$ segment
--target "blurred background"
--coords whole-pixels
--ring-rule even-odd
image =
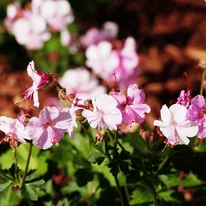
[[[141,74],[137,76],[135,82],[145,91],[147,98],[147,102],[153,109],[152,116],[156,116],[156,113],[163,103],[171,103],[171,101],[176,101],[180,91],[190,86],[192,90],[192,95],[194,96],[199,93],[202,71],[199,67],[199,60],[205,56],[206,40],[206,3],[202,0],[170,0],[166,1],[162,0],[111,0],[86,0],[82,1],[74,0],[70,0],[74,20],[67,27],[75,42],[89,30],[94,27],[100,29],[105,22],[110,21],[114,22],[118,25],[119,29],[117,36],[113,43],[117,48],[121,47],[122,43],[128,36],[132,36],[136,41],[136,49],[139,59],[139,67],[141,70]],[[19,44],[15,37],[5,24],[5,20],[8,19],[8,5],[16,1],[1,0],[0,5],[0,93],[0,115],[15,116],[16,108],[13,102],[20,97],[23,91],[30,86],[31,82],[26,73],[26,67],[31,60],[34,60],[37,70],[57,73],[61,76],[69,69],[85,65],[85,49],[80,48],[76,49],[74,45],[64,46],[60,43],[60,32],[50,30],[50,39],[39,49],[29,49]],[[31,2],[24,0],[19,1],[21,8],[31,9]],[[188,80],[184,75],[187,71]]]
[[[121,63],[127,56],[132,55],[131,61],[127,69],[131,68],[135,71],[126,76],[117,77],[117,83],[125,91],[129,83],[137,83],[139,88],[143,89],[146,95],[146,102],[152,109],[145,122],[152,128],[154,119],[159,118],[159,111],[163,104],[169,105],[176,102],[181,90],[191,89],[193,97],[199,94],[203,70],[200,65],[200,60],[206,56],[206,2],[202,0],[80,0],[62,0],[65,5],[56,7],[52,3],[61,1],[37,0],[30,1],[26,0],[18,1],[0,0],[0,116],[16,118],[20,110],[17,102],[21,102],[23,92],[32,85],[32,80],[27,73],[27,66],[29,62],[34,61],[36,70],[58,74],[61,81],[65,83],[71,93],[80,90],[86,94],[85,85],[90,85],[92,89],[101,86],[101,92],[110,92],[115,83],[112,74],[110,78],[103,76],[110,65],[106,57],[95,60],[101,53],[97,45],[103,41],[108,41],[107,45],[113,52],[120,63],[118,69],[125,69]],[[54,181],[57,192],[55,198],[59,198],[59,188],[71,181],[75,174],[78,181],[88,171],[88,181],[92,180],[89,175],[94,174],[93,170],[98,171],[99,179],[103,180],[109,179],[104,186],[107,190],[112,178],[109,170],[94,164],[92,170],[90,164],[93,160],[88,163],[86,158],[91,150],[91,146],[85,136],[79,132],[72,143],[67,135],[59,147],[52,147],[51,150],[43,151],[34,148],[30,166],[33,169],[37,169],[39,174],[44,174],[44,179]],[[198,171],[204,181],[206,168],[203,169],[202,163],[205,159],[205,154],[201,156],[196,155],[196,160],[191,150],[189,154],[183,151],[178,153],[175,161],[180,159],[178,166],[180,171],[186,168],[187,172],[191,170]],[[35,109],[36,115],[42,107],[56,102],[57,93],[56,88],[48,87],[39,91],[41,107]],[[125,147],[139,151],[135,155],[147,154],[143,140],[128,134]],[[1,166],[3,168],[9,168],[13,159],[13,153],[7,144],[0,144]],[[21,145],[19,156],[20,167],[24,167],[25,155],[28,150],[27,146]],[[96,65],[106,65],[103,72],[99,72],[92,67]],[[108,193],[112,197],[113,193],[108,192],[103,195],[99,202],[109,200]],[[164,147],[161,145],[158,155],[165,155],[161,151]],[[81,173],[75,173],[79,168],[84,167]],[[32,105],[31,102],[24,102],[25,106]],[[104,179],[100,172],[106,174]],[[74,72],[67,75],[68,70]],[[86,186],[87,182],[79,182]],[[186,161],[192,161],[191,165]],[[79,68],[85,70],[80,72]],[[201,150],[205,152],[205,147]],[[70,194],[71,188],[67,192]]]

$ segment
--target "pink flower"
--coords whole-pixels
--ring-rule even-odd
[[[114,71],[114,72],[116,75],[116,81],[117,81],[120,88],[124,88],[128,87],[131,83],[135,81],[137,77],[140,73],[140,70],[138,66],[139,64],[139,58],[136,52],[136,43],[134,38],[132,37],[128,37],[125,41],[123,49],[120,51],[116,51],[119,59],[119,64]]]
[[[116,108],[117,104],[116,100],[113,97],[106,94],[101,94],[98,96],[92,101],[94,109],[93,111],[88,110],[84,110],[82,113],[82,114],[88,121],[92,128],[97,128],[98,130],[103,129],[117,130],[117,125],[121,123],[122,119],[122,116],[120,110]]]
[[[82,67],[80,68],[78,68],[66,71],[63,75],[59,82],[65,89],[66,87],[67,95],[68,95],[72,93],[78,94],[78,98],[83,99],[92,99],[97,94],[106,93],[106,89],[102,86],[98,85],[98,80],[90,75],[89,71]]]
[[[191,95],[191,91],[189,89],[186,93],[185,90],[182,90],[180,93],[180,95],[177,100],[178,100],[177,103],[182,105],[188,108],[190,104],[191,99],[192,99]]]
[[[190,121],[186,119],[187,109],[186,107],[179,104],[174,104],[169,108],[165,105],[164,104],[161,110],[161,121],[159,120],[155,120],[153,125],[161,127],[160,128],[160,130],[167,139],[167,144],[175,145],[180,144],[184,144],[188,145],[190,141],[187,137],[193,137],[197,134],[198,130],[198,126],[192,121]]]
[[[1,116],[0,119],[0,130],[4,132],[6,135],[7,136],[3,139],[13,139],[17,140],[22,143],[26,143],[25,139],[30,140],[30,138],[28,132],[27,132],[25,127],[18,119],[14,119],[3,116]]]
[[[35,50],[40,49],[44,46],[44,42],[50,39],[50,34],[47,30],[47,26],[45,21],[41,15],[35,14],[30,13],[29,15],[19,18],[13,23],[12,28],[12,32],[14,35],[18,43],[22,45],[26,46],[27,49],[31,50]]]
[[[38,89],[42,87],[43,86],[47,85],[51,80],[51,76],[50,75],[43,72],[37,72],[34,67],[34,61],[30,62],[27,68],[27,72],[30,77],[31,77],[33,81],[33,85],[29,88],[23,93],[24,97],[24,99],[31,98],[33,95],[34,105],[34,106],[39,107]]]
[[[46,41],[50,38],[50,34],[47,28],[47,25],[45,19],[39,14],[38,9],[39,4],[41,0],[35,0],[35,1],[31,3],[35,3],[32,6],[32,11],[27,9],[21,8],[19,3],[9,4],[7,8],[7,17],[5,20],[5,25],[9,32],[15,36],[16,40],[20,45],[24,45],[27,49],[31,50],[35,50],[40,49],[43,47],[45,41]]]
[[[118,25],[114,22],[108,21],[104,23],[103,26],[102,35],[106,40],[113,39],[117,36],[119,29]]]
[[[115,72],[116,76],[116,80],[118,84],[121,88],[125,88],[126,87],[130,84],[135,81],[140,72],[138,65],[139,65],[139,58],[136,52],[136,43],[133,37],[128,37],[125,42],[124,46],[122,50],[113,50],[112,48],[112,44],[106,41],[102,41],[97,45],[92,45],[87,48],[86,52],[87,62],[86,60],[86,65],[91,68],[94,73],[98,75],[104,80],[107,82],[110,82],[114,80],[113,75]]]
[[[40,111],[39,118],[35,117],[31,118],[27,125],[27,129],[30,136],[33,141],[35,146],[41,149],[47,149],[53,145],[58,145],[58,143],[64,136],[67,130],[72,139],[73,137],[73,132],[74,126],[77,126],[76,123],[74,115],[75,115],[72,111],[67,108],[62,108],[64,109],[59,110],[55,107],[46,107]]]
[[[41,16],[45,19],[52,29],[57,31],[61,31],[66,29],[67,24],[72,23],[74,19],[73,13],[69,2],[66,0],[60,0],[62,1],[56,0],[58,1],[52,0],[46,0],[44,1],[43,1],[41,6],[40,8]]]
[[[112,75],[119,64],[119,58],[116,52],[112,51],[112,44],[106,41],[102,41],[97,45],[92,45],[88,47],[86,51],[86,55],[87,59],[86,64],[88,67],[92,68],[93,72],[98,75],[105,80],[112,79],[113,77],[113,75]]]
[[[82,46],[82,47],[86,48],[93,44],[97,44],[101,42],[102,40],[101,35],[101,31],[99,29],[95,28],[92,28],[88,30],[85,35],[80,38],[80,42]]]
[[[106,41],[115,38],[118,32],[118,25],[116,23],[107,21],[109,22],[105,22],[103,26],[103,30],[100,30],[96,28],[92,28],[87,31],[85,35],[80,38],[80,42],[82,46],[82,47],[86,48],[93,44],[97,45],[99,43],[102,41]]]
[[[119,108],[122,114],[122,123],[124,123],[128,125],[131,125],[135,122],[139,124],[143,122],[144,121],[146,117],[145,113],[149,113],[151,109],[150,108],[147,104],[143,104],[143,103],[145,100],[145,94],[143,90],[138,89],[138,85],[134,84],[133,84],[129,86],[127,90],[127,96],[120,92],[114,92],[113,91],[112,96],[117,100],[118,104],[117,108]]]
[[[7,7],[7,16],[4,22],[6,27],[10,33],[11,31],[12,33],[12,30],[13,24],[18,14],[21,13],[21,9],[22,10],[20,6],[20,3],[18,2],[14,2],[16,3],[9,4]]]
[[[191,104],[188,109],[187,116],[186,116],[188,120],[194,121],[198,125],[199,129],[197,135],[197,137],[201,139],[206,138],[206,111],[205,100],[203,96],[199,95],[197,95],[191,100]]]
[[[66,30],[61,31],[60,36],[61,44],[66,47],[68,47],[72,42],[72,37],[69,31],[65,29]]]

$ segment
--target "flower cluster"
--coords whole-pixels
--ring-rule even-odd
[[[180,94],[177,103],[170,106],[169,108],[164,104],[160,112],[161,114],[161,120],[155,120],[153,125],[160,127],[160,130],[167,139],[166,141],[168,145],[172,145],[173,146],[179,144],[189,144],[190,140],[187,138],[196,136],[201,139],[206,138],[206,111],[205,100],[202,95],[198,95],[193,98],[190,95],[190,89],[186,93],[183,89]]]
[[[80,39],[80,43],[83,48],[87,48],[91,45],[96,45],[102,41],[107,41],[112,40],[117,36],[118,30],[118,25],[116,23],[108,21],[104,23],[103,28],[104,29],[100,30],[99,29],[94,27],[88,30],[85,35],[81,36]]]
[[[83,49],[86,60],[84,66],[79,67],[66,71],[59,80],[57,74],[49,74],[37,71],[34,66],[34,61],[30,62],[27,68],[27,72],[33,81],[32,86],[27,89],[23,94],[23,100],[33,98],[35,108],[40,106],[38,94],[39,89],[48,85],[52,85],[60,89],[59,94],[61,105],[56,104],[50,107],[48,106],[41,110],[38,117],[31,117],[32,110],[19,106],[22,112],[17,119],[13,119],[5,117],[0,117],[0,130],[4,131],[6,135],[4,140],[9,141],[14,140],[24,144],[28,140],[32,140],[36,146],[42,149],[46,149],[57,144],[64,136],[66,132],[73,138],[74,136],[74,127],[77,127],[76,120],[85,119],[95,131],[98,140],[102,139],[102,131],[107,130],[121,130],[122,126],[127,126],[131,127],[134,123],[138,124],[142,124],[150,111],[150,107],[144,103],[145,99],[145,93],[134,83],[140,73],[139,61],[139,57],[136,50],[136,40],[132,37],[128,37],[123,41],[118,41],[115,39],[118,33],[118,24],[109,21],[104,23],[101,30],[94,27],[89,30],[77,40],[78,49]],[[23,9],[19,3],[9,4],[7,10],[7,16],[5,23],[7,30],[14,35],[18,43],[30,50],[40,49],[44,46],[44,42],[50,39],[52,32],[60,32],[61,41],[64,46],[71,46],[72,37],[66,26],[74,21],[74,16],[70,5],[67,0],[32,0],[32,3],[27,5]],[[186,92],[183,90],[177,100],[177,102],[169,107],[163,105],[160,112],[161,120],[155,120],[153,125],[159,127],[163,135],[167,138],[166,145],[189,144],[188,137],[192,137],[196,136],[201,139],[206,138],[206,112],[205,99],[202,95],[198,95],[192,98],[190,89]],[[116,88],[108,95],[106,86],[111,86],[115,82],[121,90]],[[98,84],[101,80],[102,85]]]
[[[86,65],[90,68],[91,68],[93,72],[107,82],[111,82],[113,79],[113,74],[117,75],[116,76],[116,81],[117,81],[120,88],[125,88],[135,81],[136,78],[140,72],[139,65],[139,58],[136,52],[136,43],[133,37],[129,37],[125,40],[123,48],[121,50],[115,49],[113,49],[113,44],[108,41],[102,41],[97,44],[98,45],[93,44],[88,47],[85,54],[87,59],[86,61]]]
[[[103,80],[106,85],[112,85],[114,81],[113,75],[115,74],[116,79],[115,80],[118,84],[119,88],[126,89],[131,84],[136,81],[137,76],[140,74],[139,57],[136,51],[136,42],[133,37],[129,37],[124,40],[119,41],[116,39],[119,29],[117,24],[108,20],[103,24],[102,29],[94,27],[91,28],[83,34],[76,34],[72,35],[68,29],[68,25],[74,21],[74,17],[72,9],[68,1],[64,0],[59,1],[57,0],[34,0],[23,8],[21,7],[20,3],[13,3],[8,5],[7,10],[7,17],[4,22],[8,31],[15,36],[16,40],[19,44],[24,46],[29,50],[38,50],[43,48],[45,42],[51,39],[52,33],[60,32],[60,40],[62,45],[69,49],[70,53],[85,52],[86,61],[81,70],[77,67],[77,71],[66,72],[63,78],[64,83],[66,78],[71,72],[74,76],[76,74],[81,76],[86,75],[83,81],[86,83],[90,78],[93,82],[89,84],[83,89],[82,85],[79,89],[79,85],[78,81],[75,86],[67,83],[66,88],[70,87],[68,93],[71,90],[82,90],[82,93],[89,93],[92,95],[97,92],[91,92],[98,82],[92,78],[88,77],[88,71],[85,70],[85,66],[96,76],[100,79]],[[106,90],[102,87],[97,87],[102,91]]]
[[[30,9],[28,4],[26,8],[22,8],[18,2],[8,5],[7,10],[7,17],[5,20],[5,25],[9,32],[15,36],[16,40],[20,45],[24,45],[27,49],[31,50],[35,50],[40,49],[44,46],[44,42],[50,39],[51,35],[50,31],[56,32],[60,32],[65,34],[65,32],[69,33],[66,27],[68,24],[73,22],[74,18],[71,7],[68,1],[64,0],[59,1],[53,0],[32,0],[32,8]]]
[[[98,81],[95,77],[91,76],[90,72],[84,67],[79,68],[71,69],[65,72],[59,81],[60,85],[66,89],[68,95],[72,93],[78,94],[78,98],[86,100],[87,99],[91,99],[98,94],[105,93],[106,93],[106,88],[98,83]]]
[[[34,67],[34,63],[33,61],[28,64],[27,70],[28,74],[33,80],[33,85],[24,92],[24,99],[31,98],[33,95],[34,106],[39,106],[38,90],[43,87],[53,83],[60,89],[61,97],[64,100],[70,102],[65,107],[61,106],[57,107],[53,106],[47,106],[41,110],[38,117],[32,117],[33,109],[27,109],[22,106],[19,107],[22,111],[17,119],[8,118],[4,116],[0,118],[0,130],[6,133],[5,141],[9,141],[13,139],[22,143],[26,143],[26,140],[32,140],[35,146],[42,149],[47,149],[53,145],[58,145],[59,141],[63,138],[66,132],[67,132],[72,139],[74,136],[74,127],[77,127],[76,118],[76,112],[81,111],[81,115],[87,120],[90,125],[96,132],[97,137],[102,131],[108,130],[116,130],[124,124],[130,126],[135,122],[136,123],[140,124],[146,119],[146,113],[150,113],[150,107],[144,103],[145,97],[143,90],[140,90],[136,84],[130,85],[127,90],[127,97],[119,91],[113,91],[110,95],[103,93],[100,88],[95,88],[102,92],[96,92],[91,102],[88,98],[84,99],[79,99],[81,96],[81,91],[72,91],[72,93],[78,92],[74,96],[73,101],[69,101],[72,94],[61,92],[67,90],[54,80],[57,80],[57,76],[36,71]],[[86,83],[91,85],[91,89],[97,86],[96,82],[90,78],[88,73],[86,73]],[[63,79],[60,80],[64,83]],[[82,95],[82,98],[86,97]]]

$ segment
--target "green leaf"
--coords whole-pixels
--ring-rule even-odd
[[[136,170],[130,170],[126,176],[126,180],[127,184],[135,184],[136,182],[141,180],[141,177],[138,171]]]
[[[126,160],[130,159],[130,152],[123,150],[122,150],[119,157],[121,160]]]
[[[117,176],[117,175],[119,172],[119,168],[116,162],[110,162],[108,165],[109,168],[111,168],[110,170],[110,174],[111,172],[113,176]]]
[[[173,190],[168,190],[170,191],[163,191],[159,193],[158,192],[158,197],[162,199],[167,202],[178,202],[178,199],[172,196],[174,192]]]
[[[4,178],[1,179],[0,177],[0,192],[4,191],[5,189],[9,187],[12,183],[12,181],[7,179],[2,179]]]
[[[105,157],[100,153],[95,151],[91,151],[91,152],[87,160],[92,163],[97,163],[99,165],[104,161]]]
[[[86,187],[82,187],[78,186],[79,185],[75,182],[70,182],[69,184],[62,188],[62,192],[65,196],[66,195],[79,191],[78,192],[82,194],[82,196],[88,195],[87,194],[87,189]]]
[[[198,179],[196,175],[192,173],[189,173],[189,174],[186,178],[182,180],[181,185],[185,187],[195,187],[201,185],[203,182],[199,179]]]
[[[159,178],[166,187],[166,188],[170,189],[169,188],[177,186],[181,184],[181,179],[180,179],[175,175],[177,174],[170,174],[166,175],[160,175],[158,176]]]
[[[122,172],[120,172],[117,177],[119,182],[120,186],[126,186],[126,177],[124,173]]]
[[[27,197],[25,198],[33,201],[37,201],[38,199],[38,193],[39,187],[45,183],[46,182],[37,175],[35,170],[30,170],[27,175],[26,178],[25,184],[24,185],[21,189],[22,196]]]
[[[199,146],[194,147],[194,150],[198,152],[206,152],[206,141],[204,140],[200,143],[202,144],[197,145]]]
[[[145,204],[149,204],[153,203],[154,199],[153,195],[151,191],[152,190],[148,190],[150,189],[142,185],[138,185],[138,186],[133,192],[131,196],[132,200],[130,201],[130,205]]]
[[[67,198],[65,198],[59,201],[58,202],[56,206],[68,206],[69,204],[69,202]]]
[[[93,172],[92,172],[87,168],[80,168],[82,169],[78,169],[75,174],[77,180],[77,184],[80,186],[84,186],[90,181],[92,181],[93,177]]]
[[[18,205],[19,201],[19,199],[17,195],[18,191],[17,192],[13,190],[13,184],[10,184],[9,186],[5,188],[1,193],[0,191],[0,205],[3,206]]]
[[[38,199],[38,194],[37,189],[33,186],[29,184],[25,184],[21,189],[21,192],[22,196],[23,196],[27,199],[34,201],[37,201]]]
[[[37,175],[35,170],[30,170],[32,171],[29,171],[26,177],[26,179],[25,183],[28,184],[35,186],[40,186],[46,183],[45,182],[42,178]]]

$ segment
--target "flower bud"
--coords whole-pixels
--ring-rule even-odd
[[[149,140],[150,136],[150,132],[144,129],[141,129],[140,132],[140,137],[144,140],[146,141]]]
[[[82,113],[83,109],[78,109],[76,112],[75,110],[76,120],[83,121],[85,120],[85,117],[82,116]]]
[[[50,75],[51,80],[50,81],[50,85],[52,86],[56,86],[58,83],[59,76],[58,75],[53,73],[53,74]]]
[[[10,147],[14,148],[18,148],[18,147],[20,144],[20,142],[13,138],[10,138],[9,143],[10,143]]]
[[[96,134],[96,142],[94,143],[98,144],[98,142],[103,140],[105,134],[105,130],[99,130],[101,131],[97,131]]]

